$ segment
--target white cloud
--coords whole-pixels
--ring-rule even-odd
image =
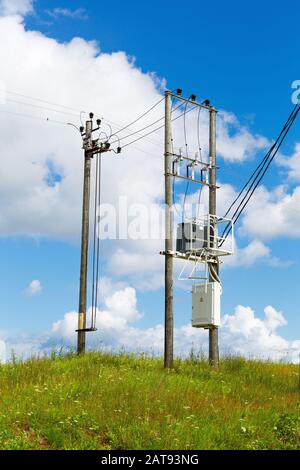
[[[0,115],[3,137],[0,143],[0,152],[8,156],[0,169],[0,231],[2,236],[16,236],[21,235],[62,239],[79,239],[81,220],[81,191],[77,189],[82,187],[82,154],[80,138],[72,127],[46,122],[47,117],[56,121],[80,123],[79,113],[61,107],[58,114],[54,106],[9,93],[15,91],[28,96],[40,97],[51,103],[59,103],[80,110],[94,111],[114,123],[125,124],[134,119],[161,98],[161,90],[166,83],[151,73],[143,73],[136,65],[133,59],[122,52],[107,54],[99,50],[99,44],[78,38],[62,44],[38,32],[26,30],[20,17],[0,17],[0,60],[7,65],[2,71],[2,79],[7,89],[7,103],[0,106]],[[128,205],[138,202],[148,207],[155,206],[158,213],[164,192],[163,179],[163,133],[161,132],[124,150],[120,157],[113,158],[110,154],[103,156],[102,202],[116,205],[119,197],[127,195]],[[152,289],[162,287],[163,259],[158,253],[164,248],[161,240],[129,241],[108,242],[102,252],[111,274],[120,274],[140,289]],[[230,113],[220,112],[218,116],[218,131],[219,153],[228,161],[242,161],[266,145],[266,140],[261,136],[254,136]],[[224,184],[220,190],[218,200],[220,215],[224,212],[235,193],[232,186]],[[190,149],[197,149],[197,133],[195,127],[195,116],[192,112],[188,116]],[[162,102],[142,123],[145,125],[163,116],[164,107]],[[203,114],[201,129],[201,140],[207,157],[207,117]],[[178,119],[174,132],[175,143],[182,142],[182,124]],[[35,119],[28,119],[8,113],[24,114],[45,118],[45,123]],[[50,109],[31,108],[20,103],[29,103],[44,106]],[[14,171],[16,158],[18,161],[18,172]]]
[[[29,13],[33,13],[33,5],[34,1],[32,0],[0,0],[0,15],[6,16],[13,15],[19,15],[23,16]]]
[[[292,238],[296,238],[300,236],[300,213],[299,209],[300,199],[300,187],[296,187],[292,191],[288,191],[286,187],[282,186],[278,186],[270,191],[263,187],[258,188],[255,196],[247,208],[242,223],[240,233],[244,235],[250,236],[264,240],[268,240],[284,236]]]
[[[87,20],[88,16],[85,9],[83,8],[78,8],[74,10],[67,8],[55,8],[52,10],[46,10],[46,13],[50,16],[54,18],[63,17],[74,19],[83,20]]]
[[[286,340],[278,334],[276,330],[281,326],[286,325],[287,323],[281,312],[276,311],[273,307],[269,306],[264,309],[265,318],[261,320],[260,318],[255,317],[254,311],[249,307],[240,306],[235,309],[234,315],[225,315],[222,322],[222,328],[223,342],[232,345],[233,352],[244,355],[250,355],[253,357],[269,357],[275,360],[288,359],[296,362],[299,360],[300,346],[300,340],[292,341]]]
[[[271,249],[259,240],[253,240],[243,248],[239,248],[236,244],[234,255],[224,258],[224,262],[225,266],[235,267],[238,266],[251,267],[259,261],[266,261],[269,263],[271,263],[273,259],[271,255]]]
[[[222,351],[259,358],[270,358],[276,360],[291,360],[297,362],[299,358],[300,348],[300,340],[288,341],[278,334],[277,329],[288,324],[283,314],[270,305],[264,309],[264,319],[256,317],[253,310],[249,307],[238,305],[232,315],[223,315],[220,331],[220,346]],[[117,350],[123,348],[130,351],[162,353],[163,349],[164,328],[161,324],[148,328],[140,328],[132,325],[141,319],[142,315],[138,310],[136,297],[134,289],[127,287],[116,291],[105,298],[105,308],[98,312],[97,323],[98,331],[95,335],[89,337],[91,346],[95,347],[100,344],[105,349],[112,349]],[[207,331],[193,328],[190,323],[179,327],[175,328],[175,350],[177,355],[188,355],[192,348],[205,351],[207,347]],[[75,330],[77,326],[77,312],[69,312],[64,318],[53,325],[53,332],[56,338],[63,338],[66,342],[75,344]]]
[[[42,291],[42,285],[40,281],[38,280],[33,280],[29,285],[26,290],[26,294],[29,296],[34,296],[40,294]]]
[[[291,180],[294,180],[299,181],[300,179],[300,143],[296,143],[293,154],[290,156],[286,156],[280,155],[277,157],[277,161],[279,165],[288,169],[288,175]]]
[[[88,348],[117,351],[124,349],[130,352],[144,352],[162,355],[163,351],[164,337],[164,328],[162,323],[149,328],[141,328],[138,323],[144,315],[138,308],[136,292],[134,288],[117,283],[113,283],[109,278],[101,279],[103,305],[97,313],[97,333],[88,335]],[[282,312],[278,311],[270,305],[265,308],[262,318],[256,316],[252,308],[239,305],[232,314],[225,314],[222,318],[222,322],[219,333],[220,339],[220,349],[223,354],[235,354],[253,358],[292,361],[298,363],[300,352],[300,340],[287,340],[277,332],[279,328],[285,326],[287,322]],[[20,357],[25,358],[34,355],[48,354],[56,347],[76,347],[76,333],[78,316],[76,312],[67,312],[64,317],[53,324],[51,333],[43,336],[24,336],[17,338],[10,338],[0,341],[0,357],[5,358],[5,349],[7,360],[12,349]],[[193,328],[190,322],[181,326],[176,327],[174,331],[175,352],[177,356],[188,356],[192,349],[197,352],[207,353],[208,347],[208,334],[206,330]],[[88,319],[91,313],[89,308]]]
[[[217,149],[224,159],[230,162],[241,162],[253,156],[260,150],[266,149],[269,143],[265,137],[260,135],[254,135],[245,127],[240,124],[236,116],[232,113],[221,111],[220,114],[222,118],[218,120],[217,135],[218,138],[217,143]]]

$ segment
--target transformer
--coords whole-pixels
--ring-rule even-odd
[[[209,328],[213,326],[217,327],[220,326],[221,300],[221,287],[220,283],[216,282],[210,282],[210,283],[195,285],[193,286],[192,295],[192,326],[199,328]]]
[[[186,222],[178,224],[177,228],[176,251],[183,253],[186,253],[194,251],[195,252],[201,251],[202,249],[207,247],[207,225],[200,225],[193,222]]]

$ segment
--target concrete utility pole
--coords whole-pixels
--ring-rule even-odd
[[[84,149],[84,173],[83,196],[82,221],[81,259],[80,278],[79,308],[78,313],[78,338],[77,351],[79,355],[85,352],[86,334],[86,320],[87,298],[87,280],[88,258],[89,232],[89,220],[90,198],[90,185],[91,163],[91,159],[92,155],[89,150],[92,148],[93,115],[90,115],[91,119],[86,122]]]
[[[209,152],[210,164],[209,181],[210,185],[209,190],[209,214],[214,217],[217,213],[216,200],[217,165],[216,167],[216,109],[210,106],[209,113]],[[218,327],[212,326],[209,330],[209,362],[214,367],[219,367],[219,357],[218,334]],[[215,274],[213,277],[210,273],[210,282],[214,282],[216,277],[218,277],[219,266],[217,262],[215,263],[209,263],[209,270]],[[211,225],[212,231],[210,241],[213,245],[215,239],[214,234],[216,225],[212,216]]]
[[[172,210],[173,202],[172,173],[173,175],[172,162],[172,145],[171,122],[171,93],[168,91],[165,92],[165,167],[165,175],[165,338],[164,361],[165,368],[173,368],[173,281],[173,256],[172,252],[173,248],[173,215]]]

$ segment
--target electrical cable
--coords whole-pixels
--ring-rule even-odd
[[[202,108],[200,106],[199,108],[197,122],[197,135],[198,145],[199,151],[200,161],[202,164],[202,148],[200,140],[200,120]]]
[[[50,117],[44,118],[38,116],[30,115],[22,113],[15,112],[6,110],[0,109],[0,113],[10,114],[13,115],[25,118],[37,120],[45,122],[47,122],[64,125],[69,125],[69,123],[52,119],[48,118]]]
[[[163,116],[160,118],[148,125],[143,128],[139,129],[136,131],[131,133],[124,137],[119,138],[121,141],[133,136],[144,131],[161,121],[165,119],[165,116]],[[155,129],[155,130],[149,132],[141,137],[142,138],[146,137],[156,131],[164,127],[164,124]],[[182,106],[182,103],[172,110],[172,114],[173,113],[179,108]],[[183,116],[184,112],[178,116],[177,117],[172,119],[172,121],[174,121],[180,117]],[[113,141],[111,143],[112,146],[117,141]],[[188,112],[195,108],[196,106],[192,108],[188,111]],[[124,147],[131,144],[127,144],[122,147]]]
[[[148,114],[166,98],[164,96],[150,108],[145,112],[133,121],[119,130],[118,133],[122,132],[123,131],[131,126],[137,122]],[[115,135],[114,133],[112,136]]]
[[[7,94],[11,94],[25,98],[40,102],[48,104],[53,106],[57,106],[62,108],[72,110],[76,112],[80,112],[80,110],[72,107],[67,106],[52,102],[37,98],[23,94],[22,94],[8,90],[4,90]]]
[[[187,132],[186,127],[186,120],[187,108],[188,102],[186,102],[185,105],[184,114],[183,112],[184,122],[184,133],[185,147],[186,155],[187,159],[189,157],[188,148]],[[185,217],[185,208],[187,195],[189,187],[190,181],[188,181],[186,185],[185,195],[184,196],[182,210],[182,223],[184,223]]]
[[[199,108],[197,120],[197,137],[199,152],[200,162],[202,165],[202,148],[200,138],[200,120],[202,108],[200,106]],[[199,219],[200,209],[201,198],[203,189],[203,185],[201,185],[199,191],[198,204],[197,219]]]
[[[6,99],[6,102],[23,105],[23,106],[27,106],[39,109],[43,109],[49,111],[51,111],[57,113],[66,115],[70,115],[78,117],[78,115],[72,112],[73,113],[66,111],[58,110],[44,106],[30,103],[28,103],[16,100],[8,99]]]
[[[99,159],[99,155],[96,155],[96,159],[95,180],[95,186],[94,209],[94,216],[93,239],[93,244],[92,267],[92,315],[91,328],[93,328],[95,311],[96,306],[95,305],[95,282],[96,260],[96,246],[97,224],[97,214],[98,192],[98,173]]]
[[[256,175],[242,200],[237,208],[234,213],[232,218],[234,223],[236,223],[240,217],[242,213],[250,201],[255,191],[262,180],[268,169],[278,152],[287,135],[295,120],[300,110],[300,106],[298,103],[293,110],[278,137],[260,164],[257,168],[253,173],[248,181],[249,182],[252,176],[256,174]],[[226,226],[221,237],[222,241],[220,247],[223,245],[226,239],[230,233],[232,228],[231,221]],[[245,185],[242,191],[244,190],[247,185]],[[228,210],[226,214],[228,216]],[[232,203],[231,207],[234,205]]]
[[[95,329],[96,327],[97,313],[98,308],[99,288],[99,271],[100,249],[100,234],[101,236],[100,230],[98,230],[97,244],[96,253],[96,283],[95,304],[94,326]],[[100,214],[101,202],[101,173],[102,173],[101,169],[102,163],[101,154],[99,154],[98,176],[98,209]],[[100,221],[100,217],[98,221],[99,222],[98,229],[99,229]]]
[[[250,176],[249,178],[238,195],[232,203],[226,212],[224,216],[224,218],[229,214],[232,208],[239,199],[244,191],[247,187],[256,174],[265,163],[268,159],[273,149],[274,149],[285,130],[286,128],[289,124],[295,112],[297,105],[296,106],[293,110],[288,118],[288,119],[282,130],[276,140],[272,145],[263,159]]]
[[[160,126],[138,138],[122,146],[122,148],[124,148],[140,140],[165,127],[164,123],[163,125]],[[184,113],[181,114],[172,119],[172,122],[176,121],[178,119],[183,116]],[[186,114],[187,114],[195,109],[198,106],[194,106],[194,107],[188,110]],[[115,143],[114,141],[113,143]]]

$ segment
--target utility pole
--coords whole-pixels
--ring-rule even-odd
[[[209,181],[209,218],[211,215],[211,227],[212,231],[210,235],[210,244],[215,244],[215,235],[216,225],[214,216],[217,214],[216,199],[216,193],[217,189],[216,185],[217,179],[216,152],[216,109],[210,106],[209,113],[209,156],[210,160]],[[212,326],[209,330],[209,361],[212,366],[217,368],[219,365],[219,357],[218,334],[218,327]],[[216,258],[214,263],[209,263],[210,278],[210,282],[214,282],[219,273],[218,259]]]
[[[101,154],[112,150],[117,154],[121,153],[121,147],[118,147],[116,151],[113,149],[108,141],[102,142],[100,138],[96,139],[92,138],[94,132],[99,131],[101,126],[101,119],[96,120],[97,125],[94,129],[94,114],[90,113],[89,118],[86,122],[86,126],[80,128],[80,132],[83,139],[84,159],[84,171],[83,194],[82,219],[81,259],[80,270],[79,308],[78,313],[78,328],[76,331],[78,334],[77,351],[79,355],[85,353],[86,337],[86,332],[93,332],[97,331],[95,322],[95,318],[92,317],[92,326],[87,328],[86,324],[87,302],[88,259],[89,245],[89,220],[90,216],[91,166],[91,161],[95,155],[101,156]],[[93,307],[98,308],[95,304]]]
[[[171,92],[166,90],[165,95],[165,169],[164,167],[165,177],[165,337],[164,360],[164,366],[169,369],[173,367],[173,337],[174,333],[173,316],[173,240],[173,211],[172,213],[173,199],[172,177],[173,172],[172,163],[173,165],[172,144],[171,121]]]
[[[92,147],[93,115],[90,113],[90,119],[86,123],[84,145],[84,172],[83,195],[82,220],[81,258],[80,277],[79,307],[78,314],[78,338],[77,351],[79,355],[85,352],[86,334],[86,320],[87,298],[87,281],[88,259],[89,233],[89,223],[90,201],[90,185],[91,163],[91,159],[92,155],[89,151]]]

